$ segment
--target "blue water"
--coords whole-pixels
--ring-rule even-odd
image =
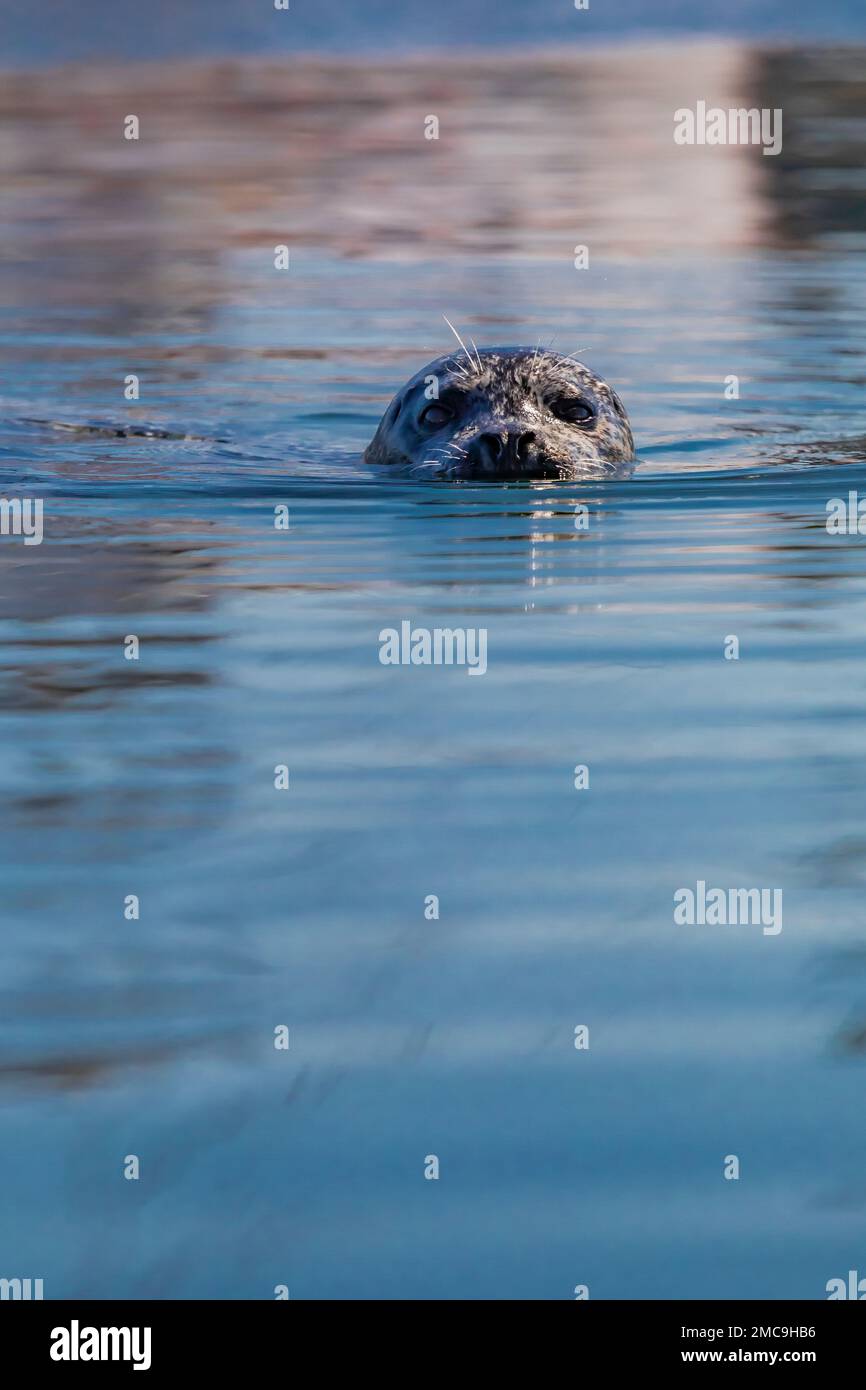
[[[12,211],[12,266],[0,341],[4,375],[0,495],[44,498],[45,543],[0,540],[0,723],[4,861],[0,983],[0,1275],[43,1277],[46,1297],[270,1298],[281,1283],[297,1298],[566,1298],[582,1283],[593,1297],[824,1298],[826,1281],[866,1262],[866,1136],[861,1115],[866,1027],[864,537],[827,534],[826,501],[866,487],[864,258],[853,243],[597,258],[582,277],[566,259],[463,255],[357,259],[301,244],[285,282],[247,245],[201,263],[176,241],[133,255],[98,222],[31,224],[30,185]],[[482,343],[544,340],[581,355],[616,385],[630,413],[641,461],[632,481],[530,486],[415,485],[370,475],[359,456],[394,388],[448,342],[444,311]],[[402,622],[488,629],[488,670],[382,667],[377,634]],[[674,925],[673,892],[696,883],[783,888],[784,929]],[[142,399],[124,403],[123,376],[140,373]],[[115,436],[126,425],[190,437]],[[275,765],[289,765],[290,790],[274,790]],[[574,790],[575,764],[590,766],[590,788]],[[278,504],[290,507],[290,531],[273,528]],[[740,1157],[740,1181],[722,1177],[729,1154]],[[139,662],[123,659],[128,634],[141,641]],[[140,897],[140,920],[123,918],[128,894]],[[728,635],[739,636],[739,661],[723,659]],[[574,1050],[578,1024],[590,1028],[589,1050]],[[429,1154],[441,1162],[439,1181],[423,1179]],[[277,1026],[290,1028],[289,1051],[273,1047]],[[589,529],[575,529],[576,504],[589,506]],[[141,1179],[122,1176],[134,1153]]]
[[[439,0],[433,11],[425,0],[406,0],[398,6],[379,0],[353,5],[341,0],[320,0],[314,5],[292,0],[278,12],[272,0],[252,4],[237,0],[150,0],[145,7],[135,0],[88,0],[73,10],[61,0],[45,0],[37,7],[18,0],[0,0],[5,60],[32,65],[97,59],[252,54],[295,54],[299,52],[358,51],[378,55],[407,48],[440,51],[436,64],[446,66],[450,56],[468,46],[485,51],[507,46],[584,45],[639,35],[655,41],[683,34],[723,34],[738,38],[811,39],[820,43],[863,41],[866,31],[860,0],[825,0],[821,7],[793,6],[785,0],[728,0],[725,5],[696,6],[689,0],[658,0],[649,8],[644,0],[591,1],[579,12],[573,0],[535,0],[531,6],[516,0],[473,0],[470,6],[454,0]]]

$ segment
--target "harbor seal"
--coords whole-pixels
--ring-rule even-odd
[[[392,466],[402,474],[415,477],[461,480],[559,480],[628,475],[634,466],[634,442],[625,409],[614,390],[583,363],[550,350],[517,347],[466,349],[437,358],[412,377],[393,398],[363,456],[367,464]]]

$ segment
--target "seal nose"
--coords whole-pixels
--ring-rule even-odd
[[[528,459],[536,439],[535,433],[531,431],[507,430],[500,433],[485,433],[480,435],[477,442],[478,453],[482,462],[489,467],[513,465]]]

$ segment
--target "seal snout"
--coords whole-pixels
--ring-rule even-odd
[[[519,470],[520,466],[533,462],[536,451],[537,434],[515,423],[496,431],[479,433],[467,448],[467,460],[489,470],[498,472],[507,469]]]

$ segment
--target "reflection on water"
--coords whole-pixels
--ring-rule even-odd
[[[683,91],[671,99],[671,48],[368,66],[319,61],[66,70],[4,85],[6,293],[0,494],[45,498],[45,544],[0,540],[0,710],[4,843],[0,1085],[5,1104],[0,1186],[6,1271],[39,1271],[48,1295],[269,1297],[277,1282],[299,1297],[565,1297],[581,1281],[597,1296],[822,1297],[827,1279],[863,1259],[863,840],[863,538],[827,535],[825,502],[864,485],[863,217],[850,174],[863,157],[862,52],[764,53],[725,43],[678,53]],[[554,340],[615,382],[630,410],[642,463],[631,482],[497,487],[393,484],[364,470],[358,456],[394,386],[448,343],[443,311],[483,342]],[[671,112],[696,100],[785,107],[784,154],[674,147]],[[423,625],[488,627],[488,674],[381,667],[377,633],[406,619]],[[674,927],[672,892],[696,881],[783,887],[784,931]],[[126,112],[141,115],[142,140],[120,140]],[[740,1184],[720,1178],[726,1153],[741,1156]],[[126,1153],[140,1155],[142,1183],[121,1179]],[[293,250],[289,275],[271,269],[280,242]],[[427,113],[440,113],[439,144],[422,140]],[[443,1164],[438,1186],[421,1178],[429,1152]],[[575,764],[590,765],[591,790],[574,792]],[[574,244],[591,246],[590,270],[573,269]],[[590,1025],[591,1051],[574,1051],[576,1024]],[[127,374],[140,376],[140,401],[123,401]],[[272,786],[280,763],[292,769],[288,795]],[[729,633],[740,636],[740,661],[722,660]],[[291,1051],[274,1051],[277,1025],[291,1028]],[[274,529],[276,505],[290,507],[291,530]],[[127,635],[139,636],[140,661],[123,660]]]

